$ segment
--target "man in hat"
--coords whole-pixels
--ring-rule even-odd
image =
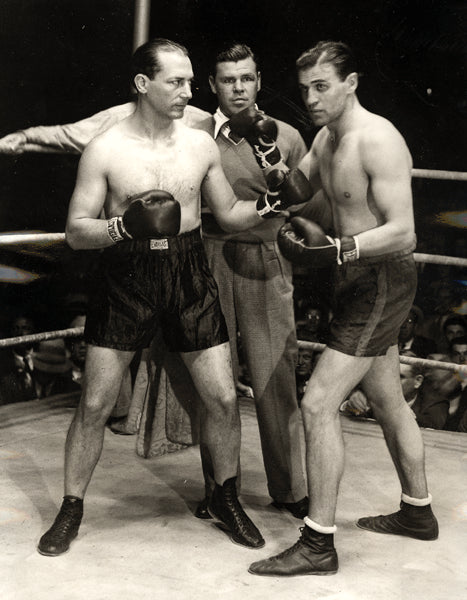
[[[40,342],[32,357],[33,363],[33,376],[35,395],[39,399],[54,395],[75,391],[80,389],[80,385],[71,379],[72,367],[71,362],[67,356],[65,344],[62,339],[55,339]]]

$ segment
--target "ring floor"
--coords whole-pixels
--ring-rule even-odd
[[[361,516],[391,512],[397,508],[401,492],[379,426],[373,422],[364,422],[341,417],[346,447],[346,465],[338,502],[336,544],[340,562],[339,573],[328,577],[263,578],[246,572],[250,563],[281,551],[296,541],[302,522],[271,506],[262,464],[257,425],[251,401],[241,401],[242,431],[242,502],[266,539],[266,547],[255,551],[234,544],[210,521],[198,520],[192,514],[204,492],[197,446],[156,458],[144,459],[135,453],[135,438],[106,432],[103,452],[86,495],[84,519],[78,537],[67,554],[53,558],[41,556],[35,549],[40,535],[51,525],[61,501],[63,474],[63,445],[75,405],[68,396],[0,407],[0,600],[155,600],[302,600],[459,600],[467,598],[467,435],[425,430],[427,473],[440,528],[439,540],[428,542],[372,533],[357,528],[354,521]]]

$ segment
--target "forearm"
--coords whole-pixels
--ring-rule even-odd
[[[411,246],[415,247],[415,233],[413,227],[409,226],[387,223],[383,225],[363,232],[351,237],[355,239],[358,246],[360,258],[378,256],[410,248]]]
[[[105,219],[81,218],[68,223],[66,229],[66,241],[73,250],[100,249],[108,247],[115,243],[109,235],[109,221]]]
[[[256,208],[256,202],[238,200],[236,203],[231,206],[230,210],[219,213],[218,211],[214,211],[214,215],[219,224],[225,231],[234,233],[246,230],[256,226],[263,221]]]

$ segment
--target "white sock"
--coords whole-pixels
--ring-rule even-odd
[[[430,505],[432,501],[432,496],[429,492],[427,498],[414,498],[402,493],[401,497],[402,501],[408,504],[415,506],[420,506],[418,507]]]
[[[337,529],[336,525],[328,527],[319,525],[319,524],[315,522],[307,516],[305,516],[304,519],[305,525],[320,533],[325,534],[331,534],[335,533]]]

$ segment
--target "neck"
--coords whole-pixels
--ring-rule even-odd
[[[349,131],[353,129],[354,123],[357,119],[362,109],[357,97],[353,95],[349,97],[342,113],[332,122],[328,123],[327,127],[329,131],[330,139],[332,143],[337,145],[342,137]]]
[[[144,102],[140,98],[138,103],[137,110],[130,117],[134,130],[137,135],[151,140],[164,139],[171,137],[175,129],[175,122],[171,118],[156,112]]]

